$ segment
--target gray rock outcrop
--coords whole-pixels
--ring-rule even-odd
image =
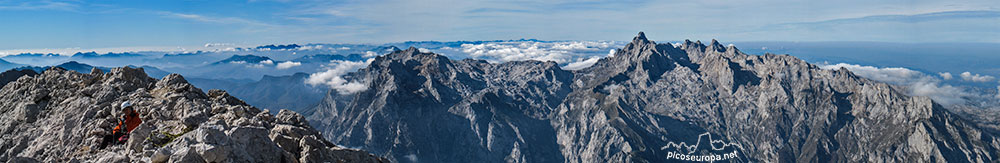
[[[54,67],[35,77],[22,77],[6,85],[0,92],[0,132],[0,162],[31,160],[46,162],[387,162],[384,158],[360,150],[344,148],[318,138],[322,135],[304,122],[305,117],[285,109],[274,115],[251,106],[221,90],[210,90],[207,94],[190,84],[180,75],[172,74],[158,80],[149,77],[140,69],[124,67],[111,69],[107,74],[96,68],[92,73],[84,74]],[[118,104],[130,100],[144,122],[131,132],[127,143],[98,149],[102,137],[111,133],[119,109]]]

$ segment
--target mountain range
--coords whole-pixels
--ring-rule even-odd
[[[999,156],[1000,141],[994,132],[988,131],[949,111],[929,98],[907,96],[895,86],[860,77],[846,69],[827,70],[788,55],[748,55],[733,46],[725,46],[714,40],[707,44],[689,41],[675,44],[659,44],[649,40],[641,31],[631,42],[590,66],[579,70],[564,70],[556,62],[518,61],[495,63],[472,59],[452,60],[442,55],[424,52],[413,47],[377,57],[366,67],[344,76],[345,80],[362,83],[366,89],[356,92],[339,92],[333,88],[318,106],[308,112],[308,120],[333,143],[364,149],[386,157],[393,162],[658,162],[681,161],[667,145],[677,142],[697,142],[705,132],[719,141],[738,145],[736,157],[724,161],[743,162],[995,162]],[[692,155],[707,154],[712,151],[701,151]]]
[[[24,66],[23,64],[12,63],[2,59],[0,59],[0,69],[7,70],[13,68]]]

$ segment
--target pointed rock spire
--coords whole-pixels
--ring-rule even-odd
[[[643,40],[648,41],[645,35],[644,36],[644,32],[640,31],[637,35],[638,36],[635,36],[633,40],[635,41],[636,40]]]
[[[626,49],[631,46],[640,47],[651,47],[655,46],[655,43],[651,41],[648,40],[643,32],[640,31],[633,39],[629,46],[626,46]]]
[[[712,39],[710,45],[712,47],[721,48],[725,47],[715,39]]]
[[[641,44],[649,44],[654,42],[648,40],[645,35],[644,32],[639,32],[633,39],[631,43],[632,44],[640,45]]]
[[[722,52],[726,51],[726,47],[720,44],[716,39],[712,39],[712,40],[709,46],[711,49],[712,50],[720,52]]]

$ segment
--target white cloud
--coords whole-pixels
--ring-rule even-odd
[[[368,58],[369,57],[373,57],[378,56],[378,53],[371,51],[366,51],[364,57]]]
[[[315,45],[311,46],[305,45],[307,46],[301,46],[296,49],[297,50],[320,50],[324,49],[324,46],[322,45]]]
[[[987,75],[973,74],[969,72],[964,72],[960,74],[960,76],[961,78],[966,81],[981,82],[986,82],[991,81],[995,79],[995,77]]]
[[[589,67],[596,63],[596,62],[600,60],[600,57],[591,57],[591,58],[581,61],[570,63],[563,67],[563,69],[570,70],[577,70]]]
[[[614,57],[615,52],[616,54],[616,49],[611,49],[607,55],[609,57]]]
[[[842,67],[852,71],[853,72],[858,75],[875,80],[880,81],[892,83],[907,83],[915,81],[930,80],[932,78],[923,73],[905,68],[899,67],[892,67],[882,68],[870,66],[864,66],[852,64],[843,63],[839,63],[834,65],[821,65],[820,67],[824,69],[829,69],[834,70],[838,69]]]
[[[571,42],[567,43],[561,44],[556,44],[552,46],[553,49],[568,50],[595,50],[595,49],[590,47],[583,42]]]
[[[910,95],[919,96],[926,96],[931,98],[937,102],[943,104],[960,104],[966,101],[963,97],[981,96],[981,95],[968,91],[963,88],[941,83],[935,82],[923,81],[925,82],[917,82],[913,83],[908,86],[908,90]]]
[[[263,60],[265,61],[261,61],[260,64],[265,65],[269,65],[274,64],[274,61],[272,60]]]
[[[235,44],[231,43],[207,43],[203,46],[207,48],[210,47],[231,47],[236,46]]]
[[[362,91],[367,89],[367,86],[357,81],[348,81],[341,76],[350,73],[371,63],[374,59],[373,58],[363,62],[359,61],[355,62],[351,61],[345,61],[335,60],[330,63],[325,71],[312,74],[306,79],[306,84],[318,85],[322,84],[327,85],[336,90],[341,94],[345,95]]]
[[[284,62],[280,62],[282,63],[277,64],[276,68],[279,69],[287,69],[293,67],[299,66],[302,64],[299,62],[286,61]]]
[[[348,47],[341,47],[337,49],[344,50],[349,50],[352,48]]]
[[[940,72],[942,73],[937,73],[943,78],[941,79],[948,80],[949,80],[953,78],[952,74],[949,72]]]
[[[887,67],[883,68],[842,63],[833,65],[820,65],[821,68],[833,70],[841,68],[846,68],[857,75],[874,80],[902,86],[904,86],[908,95],[917,96],[926,96],[941,104],[950,105],[966,103],[967,99],[980,99],[993,96],[983,92],[978,92],[973,89],[945,84],[941,83],[941,80],[931,75],[905,68],[899,67]],[[944,73],[939,73],[942,77],[947,79],[950,74]]]
[[[465,44],[461,45],[461,52],[468,54],[471,58],[484,59],[493,62],[521,61],[526,60],[553,61],[563,63],[595,56],[602,56],[613,55],[614,51],[613,47],[621,46],[618,42],[608,41],[572,41],[550,42],[526,41],[510,41],[508,42],[491,42],[479,44]],[[603,53],[604,50],[608,50],[608,53]]]

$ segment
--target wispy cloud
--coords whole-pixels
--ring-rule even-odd
[[[227,24],[241,24],[246,25],[267,26],[275,26],[273,25],[253,20],[234,17],[213,17],[195,14],[174,13],[174,12],[163,11],[159,14],[169,17],[189,20],[208,23]]]
[[[870,15],[858,17],[813,21],[782,23],[762,26],[741,31],[748,35],[769,35],[764,39],[781,40],[826,41],[874,41],[897,42],[1000,42],[1000,31],[994,30],[1000,28],[1000,23],[984,23],[1000,21],[1000,11],[988,10],[956,10],[948,11],[908,14]]]
[[[960,74],[960,76],[961,78],[966,81],[979,82],[987,82],[991,81],[995,79],[995,77],[988,75],[973,74],[969,72],[964,72]]]
[[[791,23],[783,24],[781,25],[797,26],[824,25],[850,23],[881,22],[907,22],[911,23],[933,21],[959,19],[995,18],[1000,18],[1000,11],[980,10],[975,11],[949,11],[925,13],[902,15],[874,15],[852,18],[845,18],[811,22]]]
[[[907,94],[915,96],[927,96],[939,103],[947,105],[968,104],[970,99],[984,99],[995,100],[991,97],[1000,97],[1000,94],[996,95],[976,90],[977,89],[946,84],[942,83],[942,80],[934,76],[906,68],[898,67],[882,67],[866,66],[854,64],[840,63],[829,65],[821,65],[820,67],[824,69],[833,69],[846,68],[857,75],[874,80],[902,86],[906,89]],[[950,78],[950,75],[940,75],[944,78]]]
[[[72,3],[64,2],[60,2],[44,0],[45,1],[32,1],[16,3],[7,1],[0,1],[0,10],[50,10],[73,11],[78,11],[80,5]]]

